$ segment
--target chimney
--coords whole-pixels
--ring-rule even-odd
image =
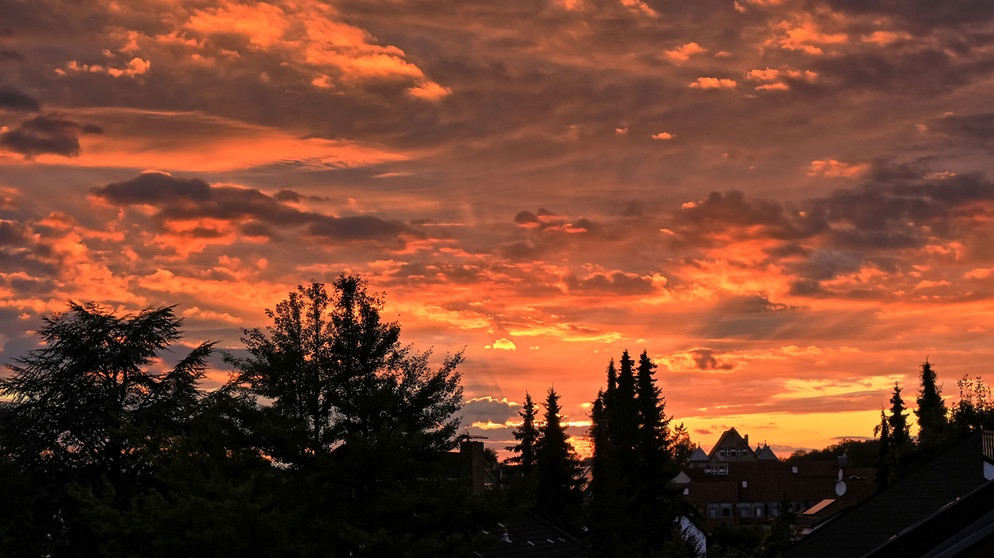
[[[744,437],[745,445],[748,447],[750,447],[749,440],[749,436],[747,433]]]
[[[460,443],[460,452],[463,462],[463,476],[468,481],[471,491],[474,495],[481,494],[484,490],[484,478],[485,474],[484,453],[484,443],[480,441],[465,440]]]

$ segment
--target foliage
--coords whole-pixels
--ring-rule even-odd
[[[685,424],[681,422],[676,425],[672,432],[671,449],[674,463],[681,465],[686,463],[697,447],[691,439]]]
[[[0,380],[0,396],[10,399],[3,404],[2,445],[6,457],[17,466],[33,490],[32,512],[52,554],[71,555],[92,551],[95,539],[78,516],[84,509],[68,490],[73,486],[88,489],[105,484],[114,496],[112,504],[120,509],[129,497],[143,490],[152,476],[158,459],[176,445],[195,415],[201,396],[198,386],[214,344],[201,343],[170,370],[155,370],[159,355],[178,339],[181,322],[171,307],[150,308],[133,315],[119,316],[94,304],[80,305],[70,301],[68,311],[45,317],[38,333],[43,345],[8,365],[13,375]]]
[[[901,393],[901,388],[899,384],[895,383],[892,396],[890,400],[891,405],[890,414],[887,419],[892,442],[895,447],[902,447],[910,443],[910,431],[907,419],[906,408]]]
[[[245,330],[243,339],[250,356],[240,360],[229,355],[228,359],[240,372],[239,380],[254,394],[272,400],[271,419],[280,426],[272,430],[271,448],[277,456],[297,465],[327,454],[344,441],[355,448],[396,445],[416,453],[451,449],[460,420],[455,414],[462,406],[462,390],[457,366],[462,360],[462,353],[446,356],[441,366],[434,370],[429,366],[430,351],[419,353],[399,343],[400,326],[394,322],[384,323],[381,319],[382,300],[367,292],[365,281],[359,277],[342,275],[333,285],[330,295],[322,282],[300,287],[267,313],[273,323],[265,329]]]
[[[986,428],[994,428],[994,400],[992,400],[990,387],[986,385],[981,377],[971,378],[965,374],[957,383],[960,399],[958,403],[953,407],[951,420],[953,428],[958,436],[962,437],[967,435],[971,432]]]
[[[438,367],[430,365],[431,353],[399,345],[399,325],[380,321],[381,300],[367,293],[363,279],[342,275],[329,295],[319,283],[299,288],[268,314],[273,323],[267,330],[245,330],[247,358],[225,357],[239,369],[232,382],[208,393],[198,387],[214,345],[203,343],[168,370],[158,356],[179,339],[181,321],[169,306],[120,317],[95,305],[69,304],[69,310],[46,318],[39,332],[43,345],[8,366],[13,373],[0,381],[0,554],[64,556],[413,556],[468,555],[479,542],[477,535],[507,509],[500,499],[472,496],[468,487],[451,480],[462,456],[445,451],[453,446],[463,394],[457,370],[462,354],[446,356]]]
[[[941,441],[947,425],[947,409],[941,395],[941,388],[936,385],[936,373],[927,359],[921,366],[921,388],[917,400],[918,408],[914,411],[919,425],[919,444],[926,446],[937,446]]]
[[[201,378],[213,345],[205,343],[196,348],[171,370],[159,373],[148,369],[156,361],[158,354],[178,339],[181,320],[175,316],[171,306],[144,310],[137,315],[117,316],[94,305],[81,305],[70,302],[68,311],[44,318],[44,326],[38,331],[43,345],[8,366],[13,374],[0,380],[0,396],[7,397],[5,422],[18,431],[20,444],[7,445],[31,471],[48,472],[86,467],[118,479],[144,474],[153,454],[179,432],[196,405],[198,396],[196,385]]]
[[[506,459],[507,463],[514,465],[522,475],[528,475],[536,465],[536,447],[540,437],[540,432],[536,426],[537,408],[530,395],[526,391],[525,402],[522,409],[518,414],[522,419],[522,424],[511,433],[519,443],[504,448],[516,454]]]
[[[668,487],[668,480],[676,474],[678,469],[672,453],[677,446],[688,456],[694,450],[685,430],[669,431],[670,418],[665,415],[665,400],[655,382],[654,374],[656,367],[646,352],[641,353],[636,374],[633,361],[625,350],[620,361],[620,372],[616,372],[613,360],[607,368],[608,389],[599,393],[593,405],[591,431],[594,447],[589,518],[594,552],[604,556],[620,556],[630,554],[651,555],[673,546],[675,520],[683,511],[683,500]]]
[[[880,414],[881,419],[880,424],[875,427],[874,434],[879,436],[878,444],[877,469],[876,481],[879,488],[884,488],[889,482],[891,466],[891,453],[893,450],[892,446],[890,425],[883,409],[881,409]]]
[[[842,455],[847,456],[850,467],[875,467],[877,463],[880,441],[876,439],[857,440],[853,439],[846,439],[818,450],[797,450],[787,458],[785,462],[820,461],[833,460]],[[879,431],[879,425],[875,428]]]
[[[536,447],[536,491],[535,508],[537,513],[549,521],[565,529],[574,530],[579,526],[582,502],[584,482],[581,463],[572,446],[562,420],[558,394],[550,387],[548,391],[545,404],[544,423],[541,428],[541,434]]]

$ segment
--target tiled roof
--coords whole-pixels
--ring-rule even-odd
[[[930,516],[940,509],[976,489],[987,482],[983,475],[983,462],[979,433],[945,452],[909,476],[829,522],[801,540],[785,553],[784,557],[863,556],[911,526]]]
[[[498,525],[487,533],[498,539],[491,545],[473,554],[481,558],[577,558],[583,555],[584,547],[579,541],[529,511],[507,522]]]
[[[688,462],[706,462],[710,460],[708,456],[699,445],[694,451],[688,458]]]

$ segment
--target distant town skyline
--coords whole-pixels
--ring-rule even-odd
[[[965,375],[994,380],[994,157],[994,69],[994,5],[987,2],[764,0],[669,2],[646,0],[572,0],[485,2],[246,0],[86,2],[0,0],[0,342],[0,362],[9,362],[35,347],[42,316],[65,309],[67,300],[96,302],[123,312],[176,303],[190,347],[211,339],[228,351],[241,351],[239,328],[266,326],[266,312],[298,285],[358,272],[386,299],[384,316],[401,324],[403,341],[441,355],[466,349],[462,371],[467,429],[498,449],[509,443],[527,389],[537,401],[554,385],[575,437],[582,435],[610,359],[648,350],[670,414],[707,450],[731,426],[784,457],[799,448],[820,448],[845,438],[870,437],[896,381],[913,409],[920,364],[930,359],[948,402],[957,401],[956,381]],[[229,370],[217,356],[208,377],[209,386],[225,382]]]

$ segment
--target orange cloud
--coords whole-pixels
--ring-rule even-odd
[[[726,78],[706,77],[700,77],[695,81],[690,83],[688,87],[702,89],[731,89],[736,88],[738,84],[735,80]]]
[[[832,160],[815,160],[810,163],[808,176],[826,176],[831,177],[854,178],[858,177],[864,174],[870,167],[868,163],[853,164]]]
[[[151,62],[138,57],[134,57],[126,64],[122,67],[116,67],[98,64],[81,64],[75,60],[70,61],[63,66],[55,70],[56,74],[62,76],[78,73],[85,73],[104,74],[113,77],[121,77],[136,78],[144,75],[148,73],[151,67]]]
[[[677,62],[685,62],[692,56],[706,53],[707,49],[703,48],[697,42],[690,42],[684,44],[676,49],[666,50],[665,53],[668,58]]]
[[[78,113],[79,118],[104,122],[104,133],[80,136],[81,154],[70,162],[61,157],[45,154],[36,157],[38,163],[90,167],[159,168],[180,168],[195,172],[245,169],[269,165],[295,165],[303,168],[320,169],[355,167],[407,159],[409,155],[347,140],[306,137],[284,130],[195,113],[156,112],[113,108],[94,108]]]
[[[844,44],[848,41],[848,34],[841,32],[831,32],[824,29],[825,21],[819,21],[809,13],[792,21],[784,20],[773,26],[777,35],[766,43],[776,45],[785,50],[798,51],[814,55],[821,55],[825,53],[820,46]]]

